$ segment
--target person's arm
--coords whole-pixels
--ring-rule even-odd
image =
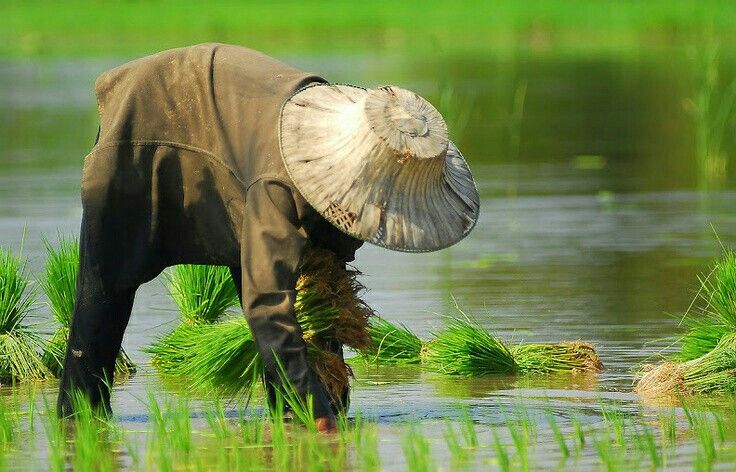
[[[307,238],[301,224],[308,207],[299,208],[290,187],[276,180],[264,179],[252,184],[247,193],[242,238],[241,259],[243,308],[264,364],[266,382],[277,386],[281,384],[276,356],[283,367],[288,378],[302,398],[312,394],[314,413],[318,425],[334,419],[326,392],[307,362],[307,348],[302,336],[302,331],[296,319],[294,308],[296,293],[295,288],[300,260],[307,243]]]

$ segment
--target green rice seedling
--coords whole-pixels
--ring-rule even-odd
[[[469,377],[498,374],[509,374],[515,371],[516,363],[511,352],[501,340],[468,319],[450,318],[445,329],[435,334],[435,338],[425,345],[422,358],[425,366],[429,369],[439,373]]]
[[[500,440],[497,432],[495,429],[492,431],[493,445],[496,455],[496,459],[498,463],[499,468],[502,472],[506,472],[510,470],[510,461],[508,453],[504,444]]]
[[[726,249],[723,256],[708,275],[700,277],[700,289],[683,320],[688,331],[679,340],[680,350],[667,361],[655,366],[647,365],[642,369],[638,383],[635,389],[640,394],[650,396],[664,396],[721,393],[736,393],[736,309],[736,253]]]
[[[381,470],[381,464],[378,447],[378,430],[374,423],[366,423],[361,416],[360,411],[356,411],[354,419],[353,433],[354,435],[353,441],[355,450],[357,455],[357,462],[358,468],[367,472],[372,472]]]
[[[408,470],[420,472],[437,470],[432,458],[430,446],[427,440],[417,426],[413,425],[409,425],[405,434],[402,439],[402,447]]]
[[[25,262],[12,255],[10,251],[0,248],[0,382],[9,383],[20,381],[43,380],[49,377],[50,373],[44,365],[37,351],[41,344],[41,339],[24,324],[26,316],[36,301],[36,293],[30,286],[31,282],[26,276]]]
[[[704,470],[711,470],[716,459],[717,453],[712,427],[707,414],[701,414],[692,410],[688,416],[690,423],[690,429],[695,438],[698,445],[697,457],[697,461]]]
[[[608,404],[602,401],[600,406],[605,426],[607,431],[613,432],[616,445],[623,447],[626,443],[626,417],[618,404]]]
[[[564,436],[562,433],[555,417],[551,410],[548,410],[547,415],[547,419],[554,439],[558,445],[561,454],[563,458],[568,458],[570,455],[570,451]]]
[[[402,324],[397,326],[380,317],[372,317],[368,329],[371,340],[370,345],[359,352],[365,362],[372,365],[418,364],[421,360],[422,340]]]
[[[586,443],[586,437],[584,429],[582,423],[578,417],[572,417],[571,422],[573,427],[575,444],[576,448],[576,454],[578,455],[582,452],[585,447]]]
[[[300,395],[296,387],[292,384],[284,367],[279,358],[275,357],[277,365],[280,381],[279,385],[274,385],[275,394],[277,398],[283,398],[283,402],[278,402],[288,407],[294,418],[300,422],[311,432],[316,432],[316,426],[314,422],[314,407],[312,399],[310,395],[305,398]]]
[[[530,439],[525,428],[521,425],[514,421],[507,420],[506,421],[508,430],[510,434],[513,443],[516,449],[519,460],[520,461],[519,466],[520,470],[526,471],[530,471],[529,448]]]
[[[74,405],[72,449],[72,470],[87,471],[110,471],[115,470],[114,458],[108,435],[110,427],[101,417],[96,409],[92,406],[87,397],[78,390],[72,393],[72,401]]]
[[[212,341],[212,337],[222,335],[229,341],[233,341],[232,335],[239,336],[245,331],[245,338],[236,338],[235,343],[245,343],[234,348],[242,353],[243,349],[253,348],[249,329],[245,323],[237,324],[226,323],[214,325],[222,320],[229,309],[239,304],[239,296],[228,268],[221,266],[199,265],[179,265],[167,277],[167,289],[180,310],[181,323],[173,330],[159,339],[151,346],[144,350],[152,355],[151,364],[164,374],[190,376],[194,373],[204,371],[204,375],[192,377],[198,385],[219,380],[212,376],[212,370],[234,368],[233,364],[227,364],[227,359],[237,363],[241,358],[220,359],[212,355],[219,355],[217,345],[207,345],[203,351],[201,340]],[[227,344],[225,353],[232,354],[233,344]],[[247,390],[251,387],[250,383],[241,387]],[[246,368],[251,364],[245,363],[242,367]],[[228,385],[222,387],[226,389],[232,388]],[[222,327],[222,333],[217,331]],[[214,326],[218,328],[206,329]]]
[[[663,465],[663,452],[657,446],[653,432],[649,426],[645,424],[638,424],[634,426],[637,430],[635,436],[639,449],[645,453],[649,459],[650,463],[653,468],[661,468]]]
[[[221,442],[229,440],[232,436],[232,432],[228,424],[225,414],[224,407],[218,396],[213,401],[208,404],[204,411],[204,416],[209,426],[217,441]]]
[[[150,424],[152,428],[147,437],[146,459],[148,468],[159,470],[171,470],[185,468],[191,466],[194,447],[192,435],[190,416],[190,405],[186,398],[180,397],[175,401],[170,399],[161,405],[152,391],[148,395]]]
[[[612,442],[607,430],[604,430],[603,432],[593,439],[593,444],[598,456],[599,460],[605,469],[609,472],[614,472],[622,469],[622,464],[621,457],[617,449]]]
[[[723,336],[716,346],[708,353],[696,359],[683,363],[681,371],[686,392],[694,394],[721,393],[736,393],[736,331]]]
[[[18,418],[16,413],[8,408],[5,401],[1,401],[0,404],[0,451],[5,451],[14,440],[16,436],[16,432],[18,427]]]
[[[520,344],[512,349],[512,353],[516,362],[517,371],[521,373],[533,373],[544,374],[562,372],[600,372],[602,368],[602,363],[591,343],[577,342],[567,342],[551,344]]]
[[[48,304],[55,320],[60,325],[50,339],[45,343],[42,358],[44,364],[52,374],[58,377],[61,373],[76,297],[76,289],[79,267],[79,245],[77,240],[73,238],[65,238],[60,236],[57,247],[52,246],[49,241],[44,240],[47,256],[45,274],[40,283],[48,299]],[[136,372],[136,366],[122,348],[116,360],[115,369],[116,375],[126,377]]]
[[[669,412],[665,415],[660,415],[659,419],[660,441],[660,447],[662,451],[663,466],[666,466],[667,455],[666,452],[670,449],[675,447],[677,434],[677,418],[673,412]]]
[[[228,268],[223,266],[201,265],[177,265],[171,274],[166,273],[167,287],[169,292],[179,309],[184,321],[195,324],[204,323],[213,323],[220,320],[227,310],[240,304],[238,293]]]
[[[265,407],[259,415],[246,415],[246,408],[238,408],[238,422],[240,433],[242,443],[246,446],[261,445],[265,442],[265,426],[268,415],[268,411]]]
[[[436,338],[426,343],[422,351],[422,360],[427,368],[436,372],[469,377],[498,374],[546,374],[560,372],[599,372],[603,367],[592,345],[581,342],[571,342],[552,344],[520,344],[510,349],[503,341],[468,318],[450,318],[445,329],[435,334]]]
[[[164,372],[186,378],[190,389],[207,392],[212,391],[225,394],[247,396],[260,377],[263,371],[259,354],[250,330],[244,319],[235,319],[213,324],[183,324],[146,351],[154,353],[152,364]]]
[[[460,430],[464,440],[467,447],[473,448],[477,448],[479,444],[476,430],[475,425],[468,409],[467,408],[463,408],[461,416]]]
[[[465,462],[469,457],[469,450],[464,447],[460,442],[459,438],[451,421],[446,420],[446,426],[444,434],[446,444],[450,453],[452,460],[456,462]]]
[[[56,472],[61,472],[66,470],[66,428],[67,422],[60,419],[55,410],[55,407],[50,404],[48,397],[45,394],[43,398],[45,413],[42,417],[44,429],[46,435],[49,466],[50,469]]]

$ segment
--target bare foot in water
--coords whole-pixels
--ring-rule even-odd
[[[337,431],[336,420],[334,416],[326,416],[322,417],[315,418],[315,423],[317,430],[321,433],[336,433]]]

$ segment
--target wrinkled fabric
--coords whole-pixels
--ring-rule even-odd
[[[100,115],[99,140],[85,160],[82,183],[83,220],[81,281],[95,280],[94,291],[81,282],[77,292],[89,294],[85,303],[92,306],[97,298],[132,300],[131,291],[158,275],[166,267],[182,263],[227,265],[240,275],[243,309],[265,362],[267,380],[278,383],[276,356],[300,394],[314,394],[316,415],[326,414],[325,392],[306,362],[306,346],[294,313],[295,288],[300,260],[309,244],[329,248],[347,262],[362,243],[340,232],[314,211],[297,191],[282,162],[278,142],[279,115],[282,104],[300,88],[325,79],[297,70],[258,52],[240,47],[217,44],[205,44],[163,52],[128,63],[102,74],[95,83]],[[130,308],[100,313],[79,303],[74,315],[68,348],[95,352],[105,330],[88,328],[105,316],[121,339]],[[107,365],[77,366],[74,356],[67,355],[61,389],[86,382],[83,377],[103,375]],[[119,349],[119,339],[111,344]]]

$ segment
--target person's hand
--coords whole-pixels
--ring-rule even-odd
[[[315,418],[315,424],[318,432],[323,433],[336,433],[337,429],[336,418],[332,415],[328,416],[324,416]]]

